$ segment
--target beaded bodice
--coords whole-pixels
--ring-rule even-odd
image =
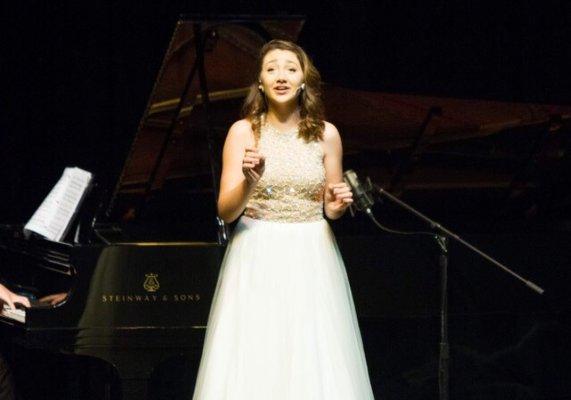
[[[264,172],[249,200],[244,213],[248,217],[265,220],[285,222],[305,222],[323,219],[323,195],[325,184],[325,172],[323,164],[323,151],[319,142],[307,142],[302,138],[298,137],[297,129],[286,132],[281,132],[269,124],[264,124],[261,129],[259,144],[259,152],[265,156],[265,167]]]

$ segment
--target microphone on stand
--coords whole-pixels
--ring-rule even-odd
[[[344,172],[343,177],[344,181],[349,185],[353,193],[354,203],[355,208],[359,211],[364,211],[368,214],[371,214],[371,208],[374,204],[374,200],[371,194],[372,188],[370,181],[366,184],[368,186],[362,185],[357,175],[354,171],[350,169]]]

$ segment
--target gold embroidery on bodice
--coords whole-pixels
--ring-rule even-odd
[[[285,222],[305,222],[323,219],[323,196],[325,184],[325,172],[323,164],[323,151],[319,142],[307,142],[299,137],[297,128],[283,133],[267,123],[262,126],[259,144],[259,152],[265,156],[265,170],[247,204],[244,214],[249,217],[258,219]]]

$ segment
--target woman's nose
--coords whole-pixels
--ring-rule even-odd
[[[283,70],[279,70],[277,76],[277,80],[282,82],[287,80],[286,79],[285,74]]]

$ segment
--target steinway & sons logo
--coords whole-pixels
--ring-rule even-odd
[[[158,275],[153,273],[144,274],[146,278],[143,284],[143,288],[148,292],[154,293],[155,292],[160,288],[160,285],[158,279],[157,280]]]
[[[116,294],[102,294],[102,303],[147,303],[164,302],[185,303],[196,302],[200,300],[200,294],[196,293],[182,294],[158,294],[157,291],[161,288],[157,273],[146,273],[143,283],[143,289],[148,293]]]

